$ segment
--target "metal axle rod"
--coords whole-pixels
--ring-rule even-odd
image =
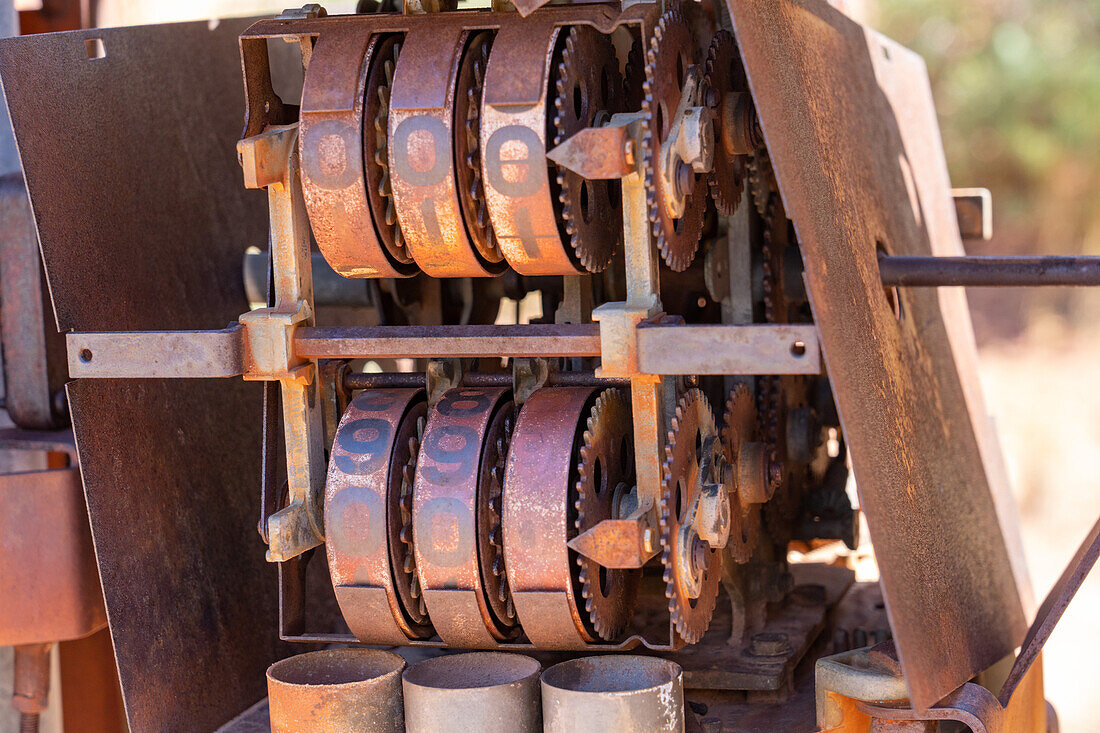
[[[954,257],[885,255],[879,257],[879,270],[883,286],[935,287],[944,286],[989,287],[1088,286],[1100,286],[1100,257],[1092,256],[962,256]]]
[[[350,390],[381,388],[423,388],[427,382],[424,372],[348,372],[344,378],[344,388]],[[629,380],[621,378],[597,378],[592,371],[566,372],[551,371],[546,382],[546,386],[590,386],[613,387],[629,386]],[[509,372],[470,373],[463,375],[462,385],[472,387],[511,387],[514,381],[513,374]]]

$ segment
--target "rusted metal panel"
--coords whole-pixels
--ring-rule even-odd
[[[914,705],[923,710],[1013,650],[1023,637],[1025,621],[993,493],[1004,490],[996,482],[985,414],[975,372],[972,333],[961,290],[903,289],[901,319],[895,317],[878,277],[877,249],[896,255],[961,254],[961,244],[925,68],[918,56],[861,26],[821,0],[758,2],[727,0],[788,215],[794,220],[805,264],[808,291],[882,577],[886,603]]]
[[[0,43],[0,69],[25,172],[59,327],[64,330],[221,329],[247,309],[241,278],[242,249],[268,239],[264,194],[243,189],[233,145],[239,134],[241,81],[237,37],[249,21],[235,20],[104,30],[8,39]],[[260,386],[235,380],[80,380],[68,388],[91,525],[131,730],[213,730],[264,695],[263,670],[277,655],[275,582],[252,527],[259,512]],[[85,42],[100,39],[106,56],[90,59]]]

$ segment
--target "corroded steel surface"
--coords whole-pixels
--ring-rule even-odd
[[[578,658],[557,664],[544,672],[541,679],[543,702],[544,730],[548,733],[606,733],[610,731],[645,731],[679,733],[684,730],[683,676],[680,666],[673,662],[653,657],[620,655]]]
[[[346,277],[400,277],[414,273],[416,268],[407,257],[400,259],[389,252],[376,229],[369,202],[364,135],[374,135],[372,121],[364,117],[365,102],[374,100],[375,89],[367,87],[367,78],[372,62],[382,65],[375,52],[389,46],[384,37],[337,30],[318,40],[305,76],[299,126],[303,192],[313,232],[319,248],[333,269]]]
[[[401,657],[389,651],[362,649],[335,649],[302,654],[273,663],[267,671],[271,733],[301,733],[305,731],[321,733],[341,733],[348,731],[367,733],[401,733],[405,730],[401,692],[401,674],[406,665]]]
[[[576,554],[565,545],[573,532],[570,500],[572,484],[575,480],[573,447],[584,415],[595,390],[588,387],[539,389],[525,402],[517,422],[507,463],[504,499],[504,545],[509,580],[517,613],[529,639],[539,648],[575,648],[598,638],[589,624],[577,583]]]
[[[538,733],[542,731],[539,695],[539,675],[542,667],[536,660],[520,655],[495,652],[476,652],[443,656],[422,661],[408,668],[402,676],[406,730],[410,733],[447,733],[459,729],[489,733]]]
[[[241,174],[231,142],[238,135],[241,83],[237,37],[249,21],[225,20],[212,30],[207,22],[87,31],[0,41],[0,70],[18,141],[58,321],[61,329],[110,330],[221,328],[248,309],[241,286],[241,247],[268,239],[264,196],[241,188]],[[258,514],[259,386],[233,381],[80,381],[68,387],[92,530],[130,727],[135,730],[215,729],[263,694],[263,670],[276,657],[274,584],[252,527]],[[89,60],[84,42],[101,39],[106,57]]]
[[[404,644],[411,638],[427,638],[433,634],[429,620],[420,610],[419,592],[413,593],[410,576],[405,569],[410,547],[401,535],[405,520],[401,504],[403,489],[405,468],[410,459],[410,439],[416,449],[417,423],[425,416],[426,406],[422,390],[369,390],[358,394],[342,417],[331,449],[325,495],[326,541],[330,575],[345,620],[360,642],[379,644]]]
[[[513,409],[509,390],[501,388],[456,388],[445,393],[430,415],[424,433],[416,469],[413,502],[413,548],[425,603],[439,637],[449,645],[459,647],[490,647],[515,636],[519,629],[514,618],[499,617],[490,603],[483,573],[484,556],[483,534],[479,524],[489,500],[486,487],[492,467],[494,445]]]
[[[916,55],[859,25],[821,0],[760,3],[730,0],[728,4],[787,211],[794,222],[806,267],[805,279],[860,494],[880,566],[886,603],[914,705],[923,710],[1019,645],[1026,625],[995,503],[1001,492],[986,431],[987,419],[976,380],[972,335],[961,292],[911,289],[902,291],[903,318],[895,317],[878,277],[876,242],[890,255],[959,254],[961,247],[925,67]]]

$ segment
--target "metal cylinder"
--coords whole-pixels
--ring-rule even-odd
[[[404,731],[403,710],[400,676],[406,665],[400,656],[387,651],[350,648],[305,653],[276,662],[267,669],[271,733],[334,733],[353,730],[364,733],[400,733]]]
[[[435,657],[411,666],[403,675],[406,727],[407,733],[437,733],[466,730],[482,733],[537,733],[542,730],[539,700],[539,674],[542,666],[532,658],[521,655],[492,652],[476,652]]]
[[[1092,256],[891,256],[881,255],[878,260],[880,276],[884,286],[921,286],[925,287],[948,286],[989,287],[1086,286],[1100,286],[1100,257]]]
[[[654,657],[631,655],[607,655],[572,659],[549,668],[542,676],[541,684],[545,733],[607,733],[611,731],[684,732],[682,668],[674,662]]]

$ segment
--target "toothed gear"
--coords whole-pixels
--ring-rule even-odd
[[[682,525],[700,488],[698,447],[706,438],[718,435],[710,405],[700,390],[692,389],[680,398],[669,430],[665,453],[660,501],[658,511],[665,584],[669,610],[677,633],[686,643],[697,643],[706,631],[713,616],[722,569],[719,553],[709,548],[697,538],[691,549],[693,560],[681,558],[678,539]],[[677,570],[681,560],[702,566],[701,588],[697,597],[691,598],[686,582]]]
[[[397,569],[395,576],[395,583],[407,614],[415,624],[424,625],[430,624],[429,618],[416,570],[416,561],[412,546],[413,537],[412,518],[413,484],[418,457],[425,424],[425,417],[421,413],[416,419],[415,430],[407,442],[408,455],[402,468],[399,495],[399,503],[401,522],[398,545],[394,547],[393,568]]]
[[[412,263],[413,259],[404,240],[397,217],[391,185],[388,155],[388,129],[390,98],[396,64],[401,48],[401,36],[392,35],[380,41],[372,58],[371,67],[366,84],[367,96],[364,112],[372,127],[371,133],[364,135],[364,153],[367,193],[379,236],[387,250],[394,258],[404,263]]]
[[[623,109],[622,80],[614,47],[609,37],[588,26],[571,26],[560,43],[553,81],[555,92],[553,104],[553,145],[557,146],[583,129],[601,124]],[[599,272],[606,269],[621,244],[623,234],[620,183],[613,180],[587,180],[571,170],[555,165],[560,217],[576,258],[588,272]]]
[[[632,426],[630,407],[625,393],[618,389],[607,389],[600,393],[588,414],[577,470],[578,479],[575,485],[575,531],[580,534],[595,526],[602,520],[612,518],[616,499],[635,486]],[[641,569],[606,569],[578,553],[577,558],[584,609],[596,634],[605,641],[613,641],[623,633],[634,613],[641,576]]]
[[[747,80],[734,37],[728,30],[721,30],[714,38],[707,52],[704,80],[708,104],[720,115],[722,110],[722,101],[726,94],[748,93]],[[719,133],[716,142],[713,169],[708,176],[710,191],[718,212],[729,217],[734,214],[742,200],[748,156],[728,154]]]
[[[757,441],[758,434],[757,413],[754,397],[746,384],[739,384],[731,391],[726,404],[722,430],[722,442],[728,462],[733,469],[733,475],[737,476],[737,464],[742,443]],[[735,563],[745,563],[750,559],[759,539],[761,523],[760,505],[743,503],[736,482],[729,493],[731,522],[729,539],[726,550]]]
[[[643,89],[642,110],[646,120],[643,137],[646,196],[651,230],[665,263],[674,271],[683,271],[691,264],[698,249],[706,201],[706,187],[697,179],[693,192],[686,197],[682,216],[675,219],[669,215],[662,201],[666,198],[666,184],[662,176],[656,175],[662,144],[666,139],[681,98],[682,82],[687,71],[695,62],[696,46],[690,30],[680,10],[674,7],[662,15],[652,32],[646,53],[645,78]]]
[[[457,80],[455,118],[463,124],[456,126],[455,143],[455,156],[460,163],[456,169],[457,186],[467,231],[479,254],[488,261],[496,263],[503,260],[503,255],[499,248],[488,212],[480,156],[480,112],[486,70],[494,36],[491,31],[482,31],[473,36],[463,57]]]
[[[765,148],[761,147],[748,157],[747,164],[749,190],[756,210],[761,217],[766,217],[769,205],[778,197],[778,187],[769,154]]]
[[[782,251],[786,245],[787,221],[777,195],[770,195],[767,200],[762,216],[764,220],[763,243],[761,252],[762,262],[764,315],[768,323],[787,323],[787,312],[784,288]],[[769,460],[785,467],[786,449],[785,433],[786,409],[782,377],[775,375],[761,377],[759,384],[758,400],[763,439],[768,448]],[[757,159],[757,174],[775,181],[766,151],[762,151],[762,156]],[[778,483],[781,490],[786,478],[785,474]]]
[[[487,490],[488,494],[483,505],[485,514],[479,509],[479,527],[486,527],[485,534],[478,539],[483,545],[479,555],[483,558],[481,572],[486,597],[495,618],[503,628],[517,631],[519,624],[507,577],[503,545],[502,515],[504,475],[509,447],[514,424],[513,407],[510,403],[503,408],[503,414],[499,415],[490,423],[485,458],[489,471],[487,482],[482,484],[482,490]]]

